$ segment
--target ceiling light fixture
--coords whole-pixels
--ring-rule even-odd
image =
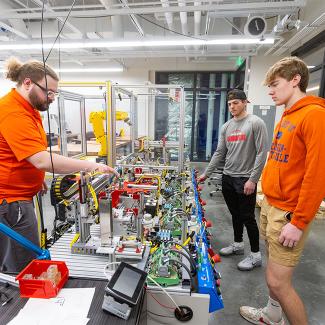
[[[53,68],[56,72],[65,73],[90,73],[95,72],[100,73],[109,72],[113,73],[114,72],[122,72],[125,70],[121,67],[117,67],[115,68],[73,68],[60,68],[62,69],[57,68]],[[7,71],[6,69],[0,69],[0,72],[3,73]]]
[[[67,42],[61,41],[61,44],[55,44],[53,48],[62,50],[67,49],[97,48],[106,48],[110,49],[115,48],[150,47],[160,47],[200,45],[230,45],[261,44],[274,44],[274,38],[266,38],[262,40],[254,38],[229,38],[207,39],[191,39],[177,38],[165,40],[149,40],[127,41],[87,41],[79,42],[81,41],[72,42],[74,41]],[[23,43],[19,44],[15,43],[4,43],[0,44],[0,51],[9,50],[40,50],[42,47],[41,43],[34,43]],[[52,48],[53,43],[44,43],[43,47],[46,50]]]
[[[99,72],[122,72],[125,70],[121,67],[118,67],[114,68],[75,68],[64,68],[58,69],[54,68],[55,71],[63,73],[67,72],[72,73],[80,73],[86,72],[84,73]]]

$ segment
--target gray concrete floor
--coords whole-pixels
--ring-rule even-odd
[[[265,250],[264,241],[260,241],[260,247],[263,259],[263,266],[255,269],[249,272],[242,272],[237,269],[237,264],[244,256],[222,257],[222,261],[218,264],[218,268],[221,273],[222,278],[221,283],[221,289],[225,308],[212,314],[210,318],[209,325],[226,325],[249,324],[239,314],[239,307],[243,305],[247,305],[255,307],[260,307],[265,306],[268,298],[268,292],[264,277],[265,271]],[[313,225],[301,260],[295,271],[293,280],[295,288],[304,302],[307,312],[310,325],[325,325],[325,278],[325,220],[316,220]],[[213,222],[212,232],[212,245],[215,251],[216,251],[233,241],[233,234],[231,216],[224,201],[222,194],[220,192],[211,198],[208,193],[215,188],[212,185],[208,187],[207,182],[202,191],[202,198],[207,201],[205,217]],[[248,238],[245,230],[244,234],[245,250],[246,254],[250,253]],[[198,170],[203,171],[205,164],[193,164]],[[256,209],[256,213],[257,221],[259,218],[259,209]]]
[[[226,325],[249,324],[238,313],[240,305],[263,306],[267,303],[268,293],[264,278],[265,268],[265,255],[264,242],[261,240],[260,245],[263,258],[263,266],[252,271],[248,272],[242,272],[237,269],[237,263],[244,257],[240,256],[222,258],[222,262],[218,264],[218,268],[222,276],[221,287],[225,309],[212,313],[210,318],[209,325]],[[294,285],[305,304],[308,315],[310,325],[325,325],[325,276],[325,220],[316,220],[313,225],[301,260],[294,274]],[[213,222],[213,228],[210,230],[213,235],[212,244],[215,251],[216,251],[233,241],[233,233],[230,213],[225,204],[221,192],[212,198],[208,194],[215,187],[205,185],[202,192],[202,198],[207,201],[206,212],[206,217]],[[53,208],[49,205],[49,194],[45,198],[45,224],[51,232],[54,215]],[[248,238],[245,230],[244,238],[246,253],[250,253]],[[203,171],[207,164],[193,164],[198,170]],[[258,220],[259,209],[256,209],[256,215]]]

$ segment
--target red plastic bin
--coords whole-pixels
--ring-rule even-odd
[[[16,278],[19,282],[20,292],[20,297],[31,298],[29,297],[38,298],[51,298],[55,297],[68,279],[69,275],[69,271],[65,263],[61,261],[45,260],[33,260],[18,274]],[[59,283],[55,285],[49,280],[27,279],[23,279],[25,274],[31,274],[35,277],[39,277],[43,271],[45,273],[50,265],[58,265],[58,271],[61,272],[61,279]]]

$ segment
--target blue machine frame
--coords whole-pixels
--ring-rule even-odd
[[[200,257],[197,273],[198,283],[198,292],[208,294],[210,295],[209,312],[211,313],[220,309],[224,308],[222,296],[218,294],[217,288],[215,282],[214,270],[209,259],[208,250],[209,245],[206,237],[205,228],[202,221],[203,215],[201,204],[199,200],[199,194],[197,188],[197,184],[195,176],[195,172],[193,169],[192,174],[192,182],[194,190],[195,196],[196,210],[198,222],[201,226],[196,238],[196,244],[197,252]]]
[[[18,233],[2,223],[0,223],[0,232],[1,232],[16,241],[21,245],[26,248],[36,253],[37,255],[37,259],[44,260],[51,260],[50,253],[47,249],[42,249]]]

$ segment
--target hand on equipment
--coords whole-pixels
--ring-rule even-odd
[[[199,176],[197,180],[198,183],[204,183],[204,182],[207,178],[207,176],[206,176],[203,174]]]
[[[113,168],[104,164],[98,163],[94,163],[94,165],[91,171],[94,171],[102,173],[108,173],[113,174],[117,177],[120,177],[120,174]]]

